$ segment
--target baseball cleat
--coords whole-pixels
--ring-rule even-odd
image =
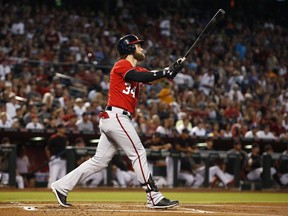
[[[148,209],[149,208],[154,209],[165,209],[174,207],[179,205],[179,201],[177,200],[170,200],[166,198],[164,198],[155,205],[151,204],[153,203],[147,204]]]
[[[52,186],[51,187],[52,191],[55,195],[59,204],[64,207],[68,207],[67,208],[72,206],[71,204],[67,203],[66,198],[68,197],[62,194],[58,191]]]

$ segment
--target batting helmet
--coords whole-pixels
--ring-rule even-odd
[[[143,45],[144,43],[144,41],[143,40],[139,40],[138,37],[132,34],[128,34],[130,35],[126,35],[120,38],[117,43],[117,50],[120,56],[121,55],[127,55],[132,54],[134,53],[136,49],[135,44],[139,43],[139,44]]]

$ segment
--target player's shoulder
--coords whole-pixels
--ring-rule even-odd
[[[115,61],[114,67],[123,66],[131,66],[132,67],[131,63],[127,60],[125,59],[122,59],[118,60],[116,63]]]
[[[149,70],[141,66],[137,66],[134,68],[138,71],[144,72],[148,72]]]
[[[111,74],[118,73],[124,73],[122,72],[126,73],[129,70],[133,69],[133,66],[132,65],[128,60],[124,59],[120,59],[119,61],[115,62],[115,63],[112,69]]]

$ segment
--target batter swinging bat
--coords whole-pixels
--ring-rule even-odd
[[[181,59],[183,63],[187,57],[188,56],[190,52],[197,43],[197,42],[205,37],[216,25],[224,16],[225,15],[225,11],[223,9],[219,9],[211,19],[205,27],[201,32],[199,36],[196,39],[192,45],[183,57]]]

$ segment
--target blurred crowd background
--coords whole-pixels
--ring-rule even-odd
[[[146,41],[143,48],[147,58],[141,65],[150,69],[162,69],[184,55],[208,22],[218,9],[222,8],[227,12],[222,22],[193,49],[186,62],[183,71],[172,81],[167,80],[154,85],[145,85],[142,90],[136,112],[132,121],[141,138],[157,136],[170,138],[181,137],[184,132],[190,137],[239,138],[265,139],[277,141],[288,141],[288,88],[287,84],[288,48],[288,3],[284,0],[251,1],[247,0],[164,0],[153,1],[149,0],[116,0],[102,1],[82,0],[80,5],[76,0],[39,0],[9,1],[1,0],[0,5],[0,131],[40,131],[65,127],[67,133],[77,133],[81,132],[95,134],[95,138],[99,137],[98,114],[105,108],[109,89],[109,72],[118,57],[115,47],[116,42],[121,36],[131,33]],[[0,134],[2,144],[7,139],[14,143],[14,137],[4,137]]]
[[[259,131],[258,136],[279,139],[287,139],[288,119],[287,113],[288,107],[287,70],[288,53],[287,14],[280,12],[287,8],[287,1],[265,1],[260,5],[247,1],[247,9],[243,12],[245,1],[221,1],[217,4],[213,1],[168,1],[147,2],[135,1],[84,1],[82,6],[75,1],[1,1],[0,60],[0,109],[1,113],[0,128],[53,128],[62,123],[72,130],[91,130],[98,134],[98,114],[106,105],[107,92],[109,91],[109,71],[117,57],[115,43],[123,34],[132,33],[145,40],[144,48],[147,58],[143,66],[153,69],[163,68],[184,54],[219,7],[223,7],[227,12],[224,20],[202,41],[194,49],[185,64],[184,70],[172,81],[166,81],[154,86],[145,86],[140,97],[137,111],[133,120],[140,134],[151,135],[156,131],[172,137],[184,127],[192,131],[190,135],[206,135],[212,132],[216,136],[245,136],[246,132],[255,128]]]

